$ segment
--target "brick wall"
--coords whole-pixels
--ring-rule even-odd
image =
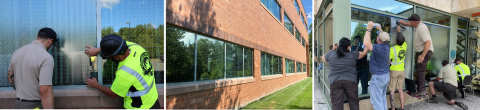
[[[288,76],[285,73],[285,67],[283,63],[283,77],[266,80],[262,80],[260,58],[261,52],[265,52],[282,57],[284,62],[285,58],[291,59],[309,65],[308,42],[308,33],[295,7],[293,0],[278,0],[281,8],[281,12],[285,12],[298,30],[305,41],[306,47],[304,47],[296,40],[294,35],[290,34],[283,25],[283,13],[282,17],[277,19],[261,4],[260,0],[166,0],[166,19],[167,25],[181,27],[196,33],[244,46],[254,49],[254,82],[234,85],[186,93],[172,95],[168,95],[166,101],[166,109],[178,108],[235,108],[241,105],[242,106],[285,87],[306,78],[310,73],[307,65],[307,73]],[[299,0],[299,9],[304,13],[302,2]],[[304,20],[308,20],[305,14],[303,14]],[[168,93],[168,83],[166,88]]]

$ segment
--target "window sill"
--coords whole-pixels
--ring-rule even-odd
[[[283,74],[279,74],[277,75],[273,75],[265,76],[261,76],[262,80],[269,80],[283,77]]]
[[[286,76],[293,76],[297,74],[294,73],[287,73]]]
[[[238,78],[232,79],[218,80],[204,81],[200,81],[187,83],[183,83],[167,85],[166,90],[166,94],[167,96],[172,95],[186,93],[197,91],[205,90],[223,87],[241,84],[254,82],[256,78],[250,77],[246,78]]]

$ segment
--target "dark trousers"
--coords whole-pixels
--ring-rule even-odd
[[[15,109],[34,109],[38,107],[39,109],[43,109],[43,107],[41,101],[34,102],[26,101],[21,101],[17,99],[18,100],[15,100],[14,110]]]
[[[158,98],[154,104],[150,109],[160,109],[160,104],[158,100]],[[123,109],[127,109],[125,108],[123,107]]]
[[[340,81],[336,81],[330,85],[330,94],[332,105],[332,109],[335,110],[344,110],[344,106],[343,108],[344,102],[344,95],[346,94],[349,104],[350,110],[359,110],[358,88],[357,84],[351,81],[341,80]]]
[[[357,81],[359,84],[361,80],[362,93],[360,94],[367,94],[368,90],[368,82],[370,78],[369,79],[369,74],[367,69],[361,69],[357,70]]]
[[[418,63],[418,56],[419,56],[424,52],[417,52],[415,56],[415,70],[417,74],[418,83],[417,84],[417,92],[425,92],[426,88],[425,83],[425,76],[427,68],[428,62],[433,54],[433,52],[429,50],[425,56],[423,61],[422,63]]]

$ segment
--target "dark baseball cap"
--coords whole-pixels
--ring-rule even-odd
[[[108,57],[119,54],[122,50],[124,50],[128,48],[126,42],[121,36],[115,34],[111,34],[102,38],[100,42],[100,47],[101,49],[100,54],[103,59],[105,59]]]
[[[420,19],[419,15],[415,14],[412,14],[411,17],[410,17],[406,20],[413,21],[420,21]]]
[[[45,28],[40,29],[38,33],[38,36],[45,36],[54,40],[53,41],[56,45],[59,39],[56,33],[53,29],[47,27],[43,27]]]

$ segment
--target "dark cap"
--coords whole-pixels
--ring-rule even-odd
[[[410,17],[406,20],[413,21],[420,21],[420,19],[419,15],[415,14],[412,14],[411,17]]]
[[[58,38],[56,32],[52,29],[47,27],[43,27],[45,28],[40,29],[38,33],[38,36],[43,36],[53,39],[53,43],[54,42],[56,43],[58,40]]]
[[[462,59],[458,57],[454,60],[454,62],[461,61],[462,61]]]
[[[127,49],[127,45],[125,40],[118,35],[114,34],[110,34],[102,38],[102,39],[100,42],[100,47],[101,49],[100,54],[102,58],[106,58],[111,56],[119,54],[122,51],[126,49]]]

